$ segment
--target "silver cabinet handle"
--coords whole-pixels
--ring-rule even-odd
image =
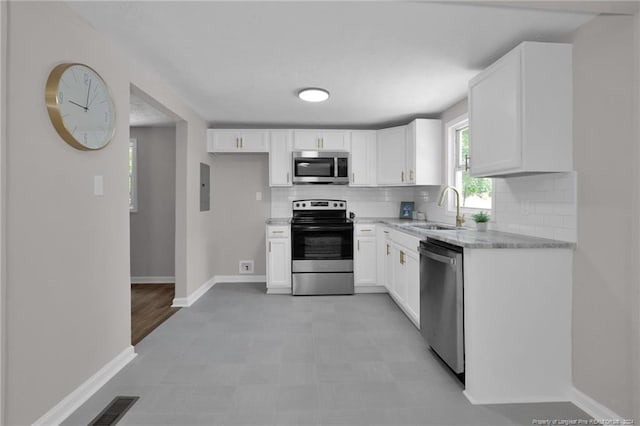
[[[271,252],[271,241],[269,241],[269,246],[268,251]]]
[[[286,183],[289,183],[290,175],[289,171],[288,173],[287,171],[286,179]]]

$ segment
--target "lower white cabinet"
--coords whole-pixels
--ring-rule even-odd
[[[386,229],[385,242],[382,251],[384,258],[384,284],[391,296],[416,327],[420,328],[420,285],[419,254],[418,250],[420,238],[392,229]]]
[[[290,227],[287,225],[268,225],[266,229],[266,244],[267,260],[266,264],[267,274],[267,293],[291,293],[291,250]]]
[[[378,286],[377,265],[377,246],[376,225],[372,225],[356,224],[354,230],[355,235],[354,242],[354,282],[355,286]]]

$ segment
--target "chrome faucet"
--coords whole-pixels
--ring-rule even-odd
[[[460,215],[460,204],[459,193],[457,189],[451,186],[446,186],[442,191],[439,197],[438,206],[442,206],[444,202],[445,195],[447,190],[451,190],[455,193],[456,215],[456,227],[462,227],[462,224],[465,222],[464,215]]]

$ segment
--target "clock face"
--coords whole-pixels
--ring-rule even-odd
[[[49,115],[54,126],[62,138],[71,145],[78,149],[85,150],[97,150],[106,146],[112,138],[115,130],[115,109],[109,90],[102,78],[90,67],[80,64],[63,64],[54,68],[49,77],[46,88],[46,98]]]

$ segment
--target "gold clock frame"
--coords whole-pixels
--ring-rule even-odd
[[[48,77],[45,88],[45,100],[48,114],[55,129],[61,138],[70,145],[78,150],[87,151],[97,151],[102,149],[109,145],[115,135],[116,125],[116,113],[115,108],[109,87],[99,73],[91,67],[82,63],[72,62],[74,63],[62,63],[53,68]],[[91,70],[102,82],[107,91],[113,106],[113,125],[107,141],[103,146],[96,148],[87,147],[75,138],[66,126],[65,126],[57,99],[59,85],[63,73],[70,67],[76,65],[82,66]]]

